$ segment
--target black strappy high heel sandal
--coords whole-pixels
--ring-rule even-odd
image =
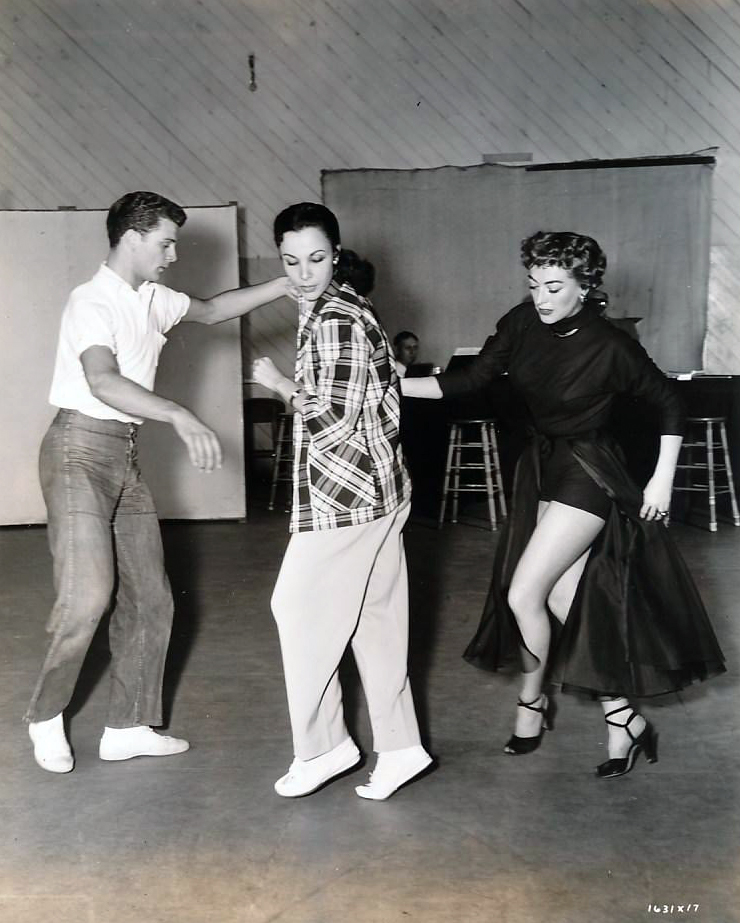
[[[550,699],[543,693],[531,703],[527,703],[518,698],[517,706],[542,714],[542,722],[539,734],[533,737],[520,737],[516,735],[512,735],[504,747],[504,752],[511,755],[523,755],[533,752],[539,747],[545,730],[552,730],[554,726],[554,721],[556,706],[554,701]]]
[[[597,777],[605,779],[614,778],[626,774],[631,770],[638,755],[642,751],[649,763],[657,763],[657,742],[658,736],[653,726],[647,720],[643,731],[637,736],[633,735],[629,725],[638,714],[628,704],[605,714],[606,724],[626,730],[631,740],[627,755],[623,758],[611,758],[597,766],[595,770]],[[625,724],[608,720],[614,715],[629,709],[631,713]]]

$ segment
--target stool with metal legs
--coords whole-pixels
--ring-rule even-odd
[[[497,531],[497,503],[502,518],[506,517],[506,505],[501,474],[495,421],[491,419],[459,419],[451,422],[446,464],[438,523],[441,529],[445,519],[448,495],[452,493],[452,522],[457,523],[459,495],[463,493],[486,493],[491,531]],[[483,472],[483,482],[471,482],[466,478],[461,482],[461,472]]]
[[[726,418],[722,416],[707,417],[687,417],[687,436],[682,445],[676,474],[685,473],[684,483],[674,484],[674,491],[706,494],[708,499],[709,521],[709,531],[717,532],[717,520],[716,501],[718,496],[729,495],[734,526],[740,526],[740,516],[735,491],[726,428]],[[694,473],[699,473],[701,483],[694,483]]]
[[[286,511],[292,506],[293,456],[293,413],[281,413],[278,418],[278,431],[275,446],[270,494],[268,509],[273,511],[274,507],[277,489],[280,483],[288,483],[288,496],[286,500]]]

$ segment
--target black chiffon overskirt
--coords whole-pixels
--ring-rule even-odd
[[[724,671],[724,658],[693,580],[664,523],[639,519],[642,494],[625,469],[619,449],[608,436],[599,434],[567,440],[575,458],[607,493],[613,503],[604,528],[594,543],[565,626],[554,634],[547,679],[565,689],[605,695],[652,696],[671,692]],[[506,599],[515,567],[536,524],[541,463],[552,449],[548,438],[536,435],[519,460],[515,475],[511,514],[501,534],[494,561],[493,576],[479,628],[464,653],[465,660],[483,669],[495,670],[520,656],[522,637]]]

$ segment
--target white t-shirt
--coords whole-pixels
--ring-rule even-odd
[[[111,407],[92,396],[79,356],[91,346],[107,346],[116,357],[121,375],[149,390],[153,389],[158,360],[167,338],[163,335],[185,317],[190,305],[189,296],[156,283],[143,282],[137,291],[103,263],[93,278],[73,290],[63,311],[53,378],[49,398],[50,403],[61,408],[76,410],[94,418],[139,423],[143,421]]]

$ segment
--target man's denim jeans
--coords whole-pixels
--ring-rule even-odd
[[[164,566],[160,528],[151,495],[141,476],[136,457],[136,425],[112,420],[98,420],[75,411],[60,410],[46,434],[40,451],[40,478],[48,515],[48,538],[53,558],[56,599],[47,628],[53,637],[25,719],[32,721],[47,720],[65,709],[71,698],[87,651],[102,616],[112,607],[109,629],[111,660],[108,726],[160,725],[162,680],[173,615],[172,597]]]

